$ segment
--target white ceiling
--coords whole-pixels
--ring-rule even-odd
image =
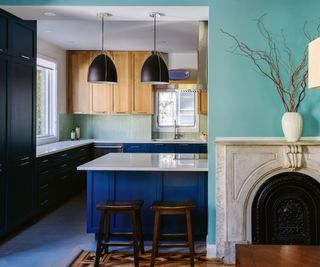
[[[101,23],[96,14],[100,12],[107,12],[113,15],[107,18],[105,24],[105,44],[107,49],[112,50],[151,50],[153,46],[153,38],[152,19],[148,16],[152,12],[159,12],[166,15],[158,19],[157,30],[158,36],[158,40],[157,44],[158,50],[165,52],[190,52],[198,50],[198,21],[208,19],[208,7],[139,7],[75,6],[0,6],[2,8],[15,15],[24,19],[38,20],[38,37],[55,44],[67,50],[97,50],[101,49]],[[45,12],[54,12],[57,16],[49,17],[44,15]]]

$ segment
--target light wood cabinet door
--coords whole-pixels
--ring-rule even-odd
[[[154,97],[152,85],[143,83],[141,83],[141,70],[143,65],[145,61],[151,54],[151,52],[132,52],[133,62],[133,71],[134,75],[133,86],[133,113],[138,114],[153,114],[154,109],[153,108]]]
[[[71,113],[90,114],[90,104],[91,90],[90,83],[87,82],[87,75],[89,66],[91,62],[91,56],[89,51],[68,51],[68,111]]]
[[[113,85],[109,84],[96,84],[92,83],[91,85],[92,95],[91,97],[92,101],[92,108],[91,113],[96,114],[111,114],[113,110]],[[92,52],[91,56],[92,60],[102,52],[96,51],[98,52]],[[108,51],[107,55],[111,58],[112,58],[111,52],[110,54]]]
[[[207,104],[208,100],[208,97],[207,90],[203,90],[198,93],[198,113],[200,114],[207,115],[208,111],[208,102]]]
[[[113,94],[113,113],[118,114],[130,114],[132,111],[132,88],[133,84],[132,79],[133,79],[132,72],[132,58],[130,52],[121,52],[115,51],[117,52],[111,52],[116,68],[117,72],[117,77],[118,79],[117,84],[114,85]]]

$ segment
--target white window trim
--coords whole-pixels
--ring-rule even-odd
[[[57,89],[58,83],[57,84],[58,78],[58,68],[59,68],[57,60],[48,56],[41,54],[38,53],[37,56],[40,59],[46,60],[51,62],[55,64],[55,70],[53,80],[53,85],[55,89],[50,100],[51,112],[52,115],[51,120],[52,118],[53,135],[40,137],[37,136],[36,140],[37,145],[41,145],[45,144],[52,143],[59,141],[59,124],[58,117],[59,119],[58,112],[58,105],[57,101],[58,97],[58,87]]]
[[[159,92],[164,91],[170,92],[171,91],[177,91],[174,89],[157,89],[155,93],[155,114],[153,117],[153,131],[156,132],[174,132],[174,127],[172,126],[163,126],[159,127],[157,122],[158,112],[158,108]],[[198,95],[199,94],[195,93],[195,126],[189,127],[181,126],[177,126],[178,131],[181,132],[199,132],[199,114],[197,114],[198,106]]]

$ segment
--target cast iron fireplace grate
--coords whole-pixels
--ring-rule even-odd
[[[320,245],[320,184],[314,179],[307,175],[296,172],[286,172],[274,176],[264,183],[259,189],[255,196],[252,207],[252,243],[259,244],[285,244],[308,245]]]

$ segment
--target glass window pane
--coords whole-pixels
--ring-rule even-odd
[[[177,118],[177,122],[178,126],[191,127],[195,126],[195,94],[194,92],[186,91],[178,91],[178,96],[179,102],[178,100]]]
[[[158,122],[159,126],[173,126],[175,118],[176,104],[177,97],[175,92],[159,92],[158,99]]]

